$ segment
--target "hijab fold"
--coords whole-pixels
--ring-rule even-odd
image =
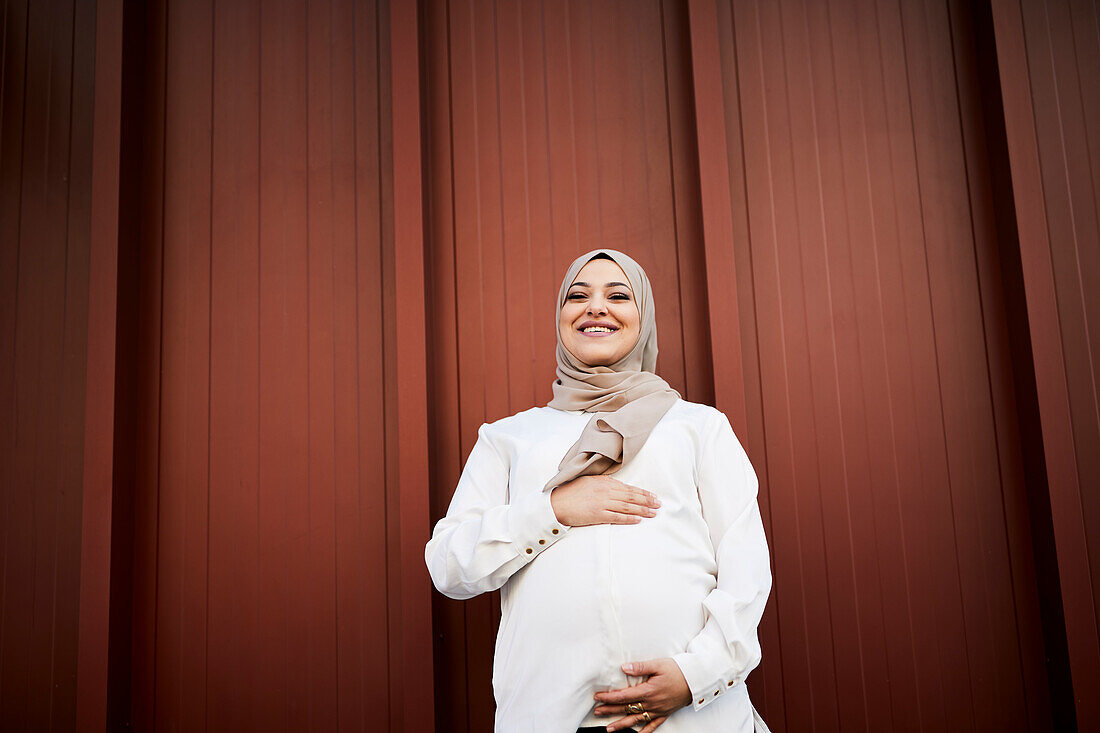
[[[561,460],[557,474],[544,486],[543,491],[548,491],[579,476],[611,473],[633,458],[645,443],[654,427],[681,396],[654,372],[658,350],[652,290],[647,276],[639,264],[626,254],[612,249],[597,249],[580,256],[569,267],[560,287],[555,324],[557,324],[569,288],[584,265],[601,254],[608,256],[623,270],[631,287],[640,317],[639,339],[628,354],[614,364],[592,366],[583,362],[565,348],[557,327],[557,379],[553,385],[553,398],[547,406],[568,411],[582,410],[593,414],[577,440]]]

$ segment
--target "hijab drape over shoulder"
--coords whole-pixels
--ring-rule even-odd
[[[681,396],[654,372],[658,350],[653,297],[649,280],[640,265],[628,255],[612,249],[597,249],[580,256],[568,268],[559,291],[555,323],[557,338],[557,379],[553,385],[553,397],[548,406],[562,410],[582,410],[593,414],[576,443],[567,451],[560,464],[558,472],[542,490],[548,491],[579,476],[611,473],[632,458],[644,444],[655,425]],[[566,349],[557,327],[568,290],[584,265],[601,254],[610,257],[624,272],[631,287],[640,316],[640,334],[637,342],[629,353],[620,360],[607,366],[588,366]]]

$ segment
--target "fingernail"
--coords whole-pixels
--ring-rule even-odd
[[[634,668],[632,664],[625,664],[623,668],[627,674],[632,674],[634,670]]]

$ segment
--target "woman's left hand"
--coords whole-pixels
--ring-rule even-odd
[[[623,672],[631,676],[650,676],[646,681],[636,686],[595,693],[595,699],[601,705],[595,708],[596,715],[620,715],[625,716],[607,725],[607,731],[625,730],[634,725],[646,723],[643,713],[632,714],[627,706],[632,703],[641,703],[643,710],[649,713],[650,720],[640,733],[648,733],[659,727],[673,711],[690,704],[692,697],[688,685],[679,667],[671,657],[622,665]]]

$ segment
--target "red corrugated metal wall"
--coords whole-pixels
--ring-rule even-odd
[[[77,634],[81,577],[81,509],[86,418],[94,422],[99,413],[86,413],[84,386],[96,345],[90,344],[88,331],[92,237],[92,70],[94,36],[73,32],[94,20],[94,10],[80,2],[7,2],[3,4],[0,81],[0,383],[0,724],[13,730],[43,729],[49,724],[71,730],[76,720]]]
[[[0,715],[20,728],[490,730],[493,710],[490,676],[497,598],[455,603],[429,591],[422,544],[445,509],[478,424],[547,401],[553,376],[553,297],[560,273],[575,254],[603,244],[632,252],[651,272],[659,306],[660,372],[688,398],[726,410],[756,465],[777,582],[761,628],[764,660],[749,686],[774,730],[1089,730],[1097,725],[1096,538],[1096,351],[1091,333],[1100,249],[1095,186],[1100,95],[1095,3],[691,0],[630,2],[263,0],[4,4],[0,294],[0,430],[3,546]]]
[[[143,9],[142,161],[132,199],[142,219],[129,248],[135,257],[137,371],[131,389],[136,473],[131,680],[132,724],[139,729],[333,730],[395,727],[431,717],[430,708],[406,693],[415,654],[427,654],[427,591],[421,551],[426,515],[411,533],[403,523],[401,463],[411,451],[424,464],[424,438],[399,440],[401,415],[422,425],[423,397],[400,398],[400,372],[410,370],[402,345],[404,322],[423,320],[408,306],[410,274],[399,276],[402,256],[394,253],[409,219],[402,219],[392,171],[402,156],[392,124],[389,6],[374,3],[149,2]],[[416,574],[405,573],[401,542],[412,539]],[[412,583],[423,616],[401,602]],[[423,625],[410,644],[405,624]]]
[[[768,490],[776,581],[773,605],[781,635],[764,667],[768,712],[787,730],[1040,730],[1050,728],[1050,708],[1015,409],[983,124],[978,103],[974,35],[961,8],[953,4],[840,2],[799,4],[736,1],[718,4],[717,23],[724,97],[738,291],[743,316],[749,451]]]
[[[138,481],[134,628],[133,723],[141,729],[243,727],[326,730],[389,715],[386,603],[377,583],[386,573],[384,482],[383,408],[381,303],[382,190],[377,8],[289,3],[258,3],[166,2],[148,5],[148,118],[141,255]]]
[[[998,0],[991,3],[1015,206],[1022,273],[1037,392],[1037,421],[1041,426],[1041,440],[1057,553],[1057,565],[1077,720],[1081,730],[1100,729],[1100,698],[1095,693],[1100,680],[1100,509],[1100,396],[1097,391],[1100,371],[1100,179],[1100,9],[1096,2],[1010,2]]]

